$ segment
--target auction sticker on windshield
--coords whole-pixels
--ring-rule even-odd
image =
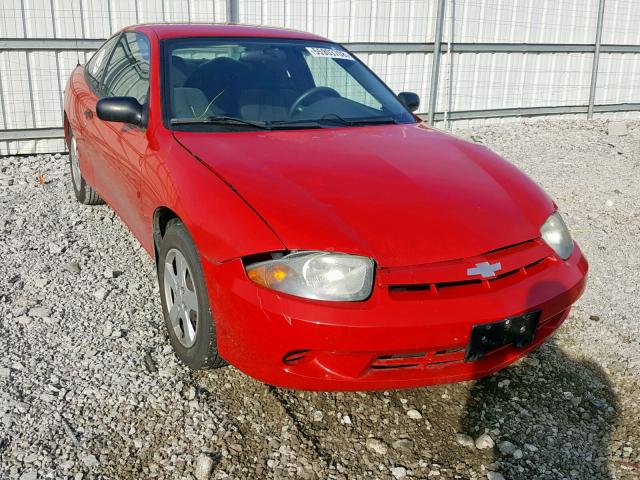
[[[312,56],[317,57],[338,59],[349,60],[354,61],[353,57],[348,53],[344,51],[336,49],[330,48],[306,47],[306,49]]]

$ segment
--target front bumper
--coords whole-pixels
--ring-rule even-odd
[[[589,267],[577,244],[572,256],[565,261],[552,257],[544,268],[520,280],[512,280],[494,288],[457,295],[397,295],[378,283],[369,301],[340,303],[308,300],[283,294],[258,286],[249,281],[239,260],[216,264],[205,262],[204,266],[218,335],[218,349],[223,358],[244,372],[267,384],[306,390],[365,390],[415,387],[481,378],[507,366],[544,342],[567,318],[571,305],[582,295]],[[522,349],[506,346],[493,351],[478,361],[464,362],[464,355],[473,325],[496,321],[533,310],[541,310],[540,322],[533,343]]]

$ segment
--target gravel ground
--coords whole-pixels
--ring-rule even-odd
[[[640,123],[630,124],[627,136],[610,136],[603,122],[536,122],[455,132],[498,151],[528,173],[555,198],[591,263],[590,286],[567,322],[552,341],[518,364],[482,381],[411,390],[368,393],[319,393],[287,391],[262,385],[232,368],[194,374],[178,364],[170,349],[163,324],[153,263],[109,207],[83,207],[71,197],[65,156],[0,157],[0,479],[71,478],[239,478],[333,478],[588,479],[635,479],[640,477],[640,324],[639,320],[640,252]]]

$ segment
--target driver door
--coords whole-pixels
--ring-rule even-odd
[[[141,211],[140,189],[141,183],[140,174],[148,144],[146,128],[128,124],[98,120],[104,142],[100,145],[105,167],[105,179],[110,183],[104,187],[110,191],[110,202],[113,208],[138,238],[144,238],[147,227]],[[105,71],[102,88],[105,97],[123,96],[135,98],[142,105],[148,108],[150,43],[144,34],[136,32],[125,32],[115,47]]]

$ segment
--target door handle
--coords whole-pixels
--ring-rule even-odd
[[[92,119],[93,117],[94,116],[92,111],[90,110],[85,110],[84,115],[86,119]]]

